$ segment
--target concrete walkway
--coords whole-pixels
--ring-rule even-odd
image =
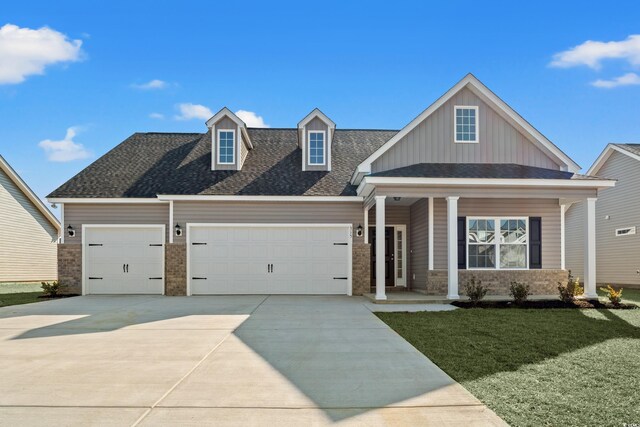
[[[0,425],[115,425],[120,426],[211,425],[501,425],[503,421],[378,319],[364,299],[347,297],[241,296],[209,297],[104,297],[80,297],[0,309],[0,360],[3,364],[0,385]]]

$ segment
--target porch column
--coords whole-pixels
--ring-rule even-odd
[[[586,203],[586,211],[584,251],[584,296],[591,298],[597,298],[596,287],[596,227],[595,206],[597,198],[587,198]]]
[[[386,196],[375,196],[376,204],[376,222],[375,226],[376,234],[376,261],[375,265],[376,271],[376,300],[386,300],[387,298],[385,292],[385,215],[385,202]]]
[[[458,290],[458,238],[457,233],[458,229],[457,224],[458,211],[457,207],[459,197],[455,196],[450,196],[446,198],[447,200],[447,229],[448,251],[448,299],[459,299]]]
[[[433,210],[434,202],[433,197],[428,197],[428,270],[431,271],[434,269],[434,233],[434,215]]]
[[[566,257],[565,246],[565,216],[567,205],[563,204],[560,204],[560,217],[561,231],[560,236],[561,244],[560,253],[561,251],[560,268],[565,271],[566,262],[565,261]]]
[[[367,244],[369,243],[369,210],[366,206],[364,209],[364,243]]]

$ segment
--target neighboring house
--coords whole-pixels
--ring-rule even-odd
[[[375,290],[377,299],[386,299],[386,289],[408,289],[458,299],[461,286],[475,275],[496,294],[507,294],[510,281],[528,282],[537,294],[555,293],[556,282],[565,280],[563,240],[563,205],[566,200],[595,199],[599,189],[613,186],[615,181],[576,174],[580,167],[473,76],[469,74],[400,131],[341,129],[317,108],[301,120],[294,129],[251,129],[225,107],[207,121],[207,133],[136,133],[49,195],[48,200],[62,205],[63,225],[69,231],[59,249],[60,277],[69,292],[96,293],[149,293],[173,295],[222,294],[361,294]],[[587,292],[595,295],[595,274],[588,278]],[[589,254],[596,241],[586,238]]]
[[[616,187],[603,192],[599,198],[596,209],[596,233],[597,283],[640,287],[640,144],[609,144],[589,169],[588,174],[617,179]],[[584,275],[584,255],[582,243],[584,236],[585,202],[578,202],[570,207],[566,213],[567,247],[567,268],[571,269],[573,275],[581,279]]]
[[[0,239],[0,282],[13,282],[46,281],[57,279],[57,243],[60,230],[60,223],[44,204],[0,155],[0,228],[4,236]]]

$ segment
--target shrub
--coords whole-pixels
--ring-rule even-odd
[[[558,290],[560,295],[560,299],[565,302],[569,303],[574,301],[576,296],[584,295],[584,289],[579,282],[579,278],[574,278],[570,270],[569,269],[568,280],[567,285],[565,285],[558,281]]]
[[[483,299],[486,294],[488,290],[487,288],[483,286],[481,280],[476,281],[474,276],[465,286],[465,292],[469,299],[473,304],[477,304],[481,300]]]
[[[616,306],[620,305],[623,288],[620,288],[617,292],[610,284],[609,286],[608,284],[606,288],[602,287],[600,289],[605,292],[607,293],[607,297],[611,303],[615,306]]]
[[[60,285],[59,285],[58,281],[54,281],[50,283],[48,282],[41,282],[41,287],[46,296],[53,297],[57,296],[60,289]]]
[[[511,282],[510,287],[510,293],[515,303],[519,305],[526,301],[529,295],[531,295],[530,290],[530,286],[527,284],[516,282]]]

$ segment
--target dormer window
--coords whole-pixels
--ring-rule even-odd
[[[454,127],[455,143],[478,143],[478,106],[454,106]]]
[[[218,164],[235,164],[235,130],[219,130],[218,133]]]
[[[325,131],[309,131],[309,165],[325,165]]]

